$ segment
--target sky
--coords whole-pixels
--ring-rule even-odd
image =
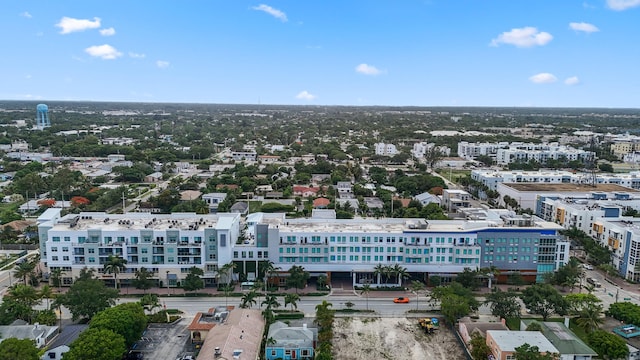
[[[254,1],[234,0],[165,0],[143,1],[117,0],[24,0],[3,2],[0,20],[0,100],[50,100],[300,105],[463,106],[640,108],[640,0],[263,0]]]

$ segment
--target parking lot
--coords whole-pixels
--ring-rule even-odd
[[[167,359],[171,360],[180,358],[191,351],[191,344],[189,340],[189,332],[187,331],[188,321],[183,319],[173,324],[150,324],[140,340],[132,347],[134,351],[143,354],[145,359]]]

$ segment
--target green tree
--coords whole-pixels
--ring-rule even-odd
[[[255,290],[251,290],[243,295],[241,298],[241,303],[240,307],[243,308],[252,308],[252,306],[256,304],[257,300],[256,299],[258,295],[258,294]]]
[[[298,289],[302,288],[306,285],[310,275],[302,266],[294,265],[289,269],[289,276],[287,279],[287,286],[294,287],[297,293]]]
[[[491,355],[491,349],[486,343],[486,339],[481,335],[477,333],[473,333],[471,337],[470,343],[471,347],[471,355],[474,360],[487,360],[490,353]]]
[[[277,301],[277,297],[274,295],[266,295],[264,300],[261,305],[265,305],[267,309],[272,310],[280,307],[280,303]]]
[[[117,290],[108,288],[105,286],[104,282],[98,279],[90,278],[79,279],[79,277],[66,293],[58,296],[55,302],[68,308],[72,314],[72,317],[74,321],[80,318],[86,318],[91,319],[97,313],[115,304],[115,300],[119,295]]]
[[[114,285],[115,289],[118,289],[118,280],[117,276],[126,269],[127,260],[126,260],[119,256],[109,255],[106,261],[103,266],[104,273],[114,274]]]
[[[14,276],[23,280],[23,284],[28,284],[27,279],[30,275],[34,273],[37,264],[35,262],[31,261],[24,261],[20,263],[14,268]]]
[[[577,315],[584,309],[593,305],[597,305],[601,303],[601,300],[594,295],[590,293],[573,293],[565,296],[568,308],[568,312],[573,315]]]
[[[284,297],[284,306],[291,305],[291,309],[293,312],[294,308],[297,310],[297,303],[300,299],[300,295],[292,293],[287,293]]]
[[[424,291],[425,289],[425,285],[421,281],[414,280],[411,284],[410,288],[413,293],[415,293],[416,297],[416,310],[418,310],[419,306],[419,298],[420,292]]]
[[[536,346],[532,346],[526,343],[515,348],[515,360],[556,360],[560,358],[558,353],[549,353],[541,354],[539,348]]]
[[[90,328],[81,333],[77,339],[71,344],[69,352],[64,354],[64,360],[119,360],[127,349],[124,338],[120,335],[108,329]]]
[[[531,312],[542,316],[545,322],[551,314],[555,313],[559,315],[565,315],[567,312],[567,303],[560,293],[551,285],[547,284],[534,284],[523,291],[521,297],[522,300],[525,305]]]
[[[53,286],[58,288],[58,292],[59,291],[62,284],[62,277],[63,273],[62,269],[58,267],[51,270],[50,277]]]
[[[183,282],[182,286],[184,290],[188,292],[193,291],[199,290],[204,288],[204,280],[200,277],[204,274],[203,270],[194,266],[189,269],[189,272]]]
[[[48,285],[44,285],[40,290],[38,293],[39,298],[42,299],[46,299],[46,308],[50,310],[50,305],[49,301],[54,297],[53,292],[50,286]]]
[[[591,304],[582,308],[578,313],[578,318],[575,322],[588,333],[590,333],[598,329],[604,321],[604,317],[601,317],[603,310],[602,305],[596,304]]]
[[[150,289],[156,282],[152,279],[154,274],[145,267],[141,267],[140,269],[135,271],[135,277],[132,282],[136,289],[142,289],[146,295],[146,290]]]
[[[147,325],[147,319],[145,315],[143,307],[139,302],[121,304],[104,310],[98,313],[91,319],[90,328],[103,329],[108,329],[122,336],[125,340],[126,347],[131,347],[141,336]]]
[[[40,360],[39,351],[33,340],[27,339],[8,338],[0,342],[0,360]]]
[[[510,290],[505,292],[496,287],[491,293],[486,296],[485,303],[490,304],[492,315],[505,319],[520,316],[521,307],[516,293]]]
[[[610,332],[601,330],[597,330],[588,335],[588,345],[597,353],[599,357],[606,360],[623,359],[628,358],[629,350],[625,341],[619,336]]]
[[[152,314],[154,313],[153,310],[161,307],[161,305],[159,301],[158,295],[154,294],[144,294],[141,298],[139,302],[142,307],[144,308],[144,310],[149,312]]]
[[[480,287],[481,283],[478,272],[469,268],[464,268],[462,273],[460,273],[456,276],[455,281],[463,285],[463,286],[472,290],[476,290]]]
[[[371,286],[368,284],[364,284],[366,285],[363,285],[360,291],[360,295],[365,295],[366,301],[366,308],[367,312],[369,310],[368,303],[369,294],[372,290]]]

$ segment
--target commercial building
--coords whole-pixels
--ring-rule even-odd
[[[414,277],[427,280],[429,276],[437,275],[446,281],[467,268],[474,269],[495,266],[506,274],[517,272],[530,281],[540,280],[543,274],[557,269],[569,259],[569,243],[558,233],[562,226],[535,217],[506,214],[487,220],[434,220],[385,218],[345,219],[287,219],[284,214],[255,213],[248,216],[241,232],[240,214],[224,213],[204,215],[181,213],[163,215],[143,213],[112,214],[98,213],[81,213],[59,217],[59,210],[51,210],[39,219],[41,261],[48,270],[59,268],[64,271],[63,283],[68,286],[84,267],[94,268],[107,282],[114,283],[112,275],[103,273],[102,268],[110,255],[120,256],[128,261],[126,271],[117,277],[126,286],[139,268],[146,267],[165,286],[176,287],[194,265],[204,270],[204,284],[211,286],[217,283],[217,268],[232,261],[236,262],[236,274],[255,280],[259,263],[269,260],[285,272],[295,265],[303,266],[313,276],[326,275],[330,277],[348,279],[355,285],[390,286],[401,284],[402,279],[384,276],[374,270],[377,265],[401,265]]]

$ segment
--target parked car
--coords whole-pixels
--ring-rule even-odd
[[[592,265],[588,264],[582,264],[582,267],[587,270],[592,270],[594,269]]]
[[[409,303],[409,298],[401,297],[396,297],[398,298],[394,298],[393,302],[396,303]]]

